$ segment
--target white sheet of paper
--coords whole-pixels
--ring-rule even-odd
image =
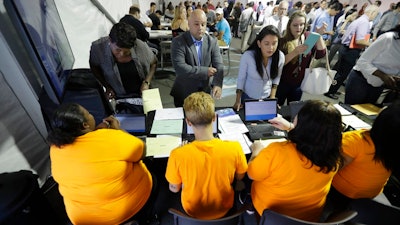
[[[252,143],[248,137],[244,134],[236,132],[231,132],[229,133],[222,133],[218,134],[219,138],[222,140],[234,141],[238,141],[240,144],[245,155],[246,154],[250,154],[251,152],[249,147]]]
[[[159,90],[158,88],[154,88],[152,89],[144,90],[142,93],[143,105],[144,113],[147,114],[147,112],[154,110],[162,109],[163,107],[160,95]]]
[[[219,129],[220,129],[222,133],[228,133],[232,131],[234,131],[240,133],[244,133],[248,132],[248,130],[238,114],[234,114],[236,115],[231,115],[223,117],[219,117]]]
[[[360,129],[370,129],[371,127],[371,125],[370,125],[359,118],[357,116],[353,115],[345,115],[347,116],[342,116],[342,121],[343,123],[352,127],[357,130]]]
[[[150,133],[151,134],[181,134],[183,129],[183,119],[178,119],[174,120],[170,119],[171,120],[154,120],[152,126]]]
[[[182,106],[177,108],[169,108],[157,109],[154,117],[154,121],[159,120],[167,120],[182,119],[184,118],[184,114]]]
[[[338,104],[334,104],[334,106],[337,110],[338,109],[342,116],[347,115],[352,115],[352,113]]]
[[[160,158],[169,157],[171,151],[181,145],[182,141],[181,137],[177,136],[158,136],[156,137],[147,137],[146,140],[146,144],[147,152],[146,156],[152,156],[155,158]]]

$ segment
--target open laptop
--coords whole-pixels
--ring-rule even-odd
[[[194,132],[192,126],[189,126],[186,122],[186,120],[184,120],[184,128],[183,132],[184,136],[183,138],[188,141],[191,142],[195,140]],[[215,138],[218,133],[218,115],[216,115],[216,118],[212,125],[213,127],[213,135]]]
[[[146,115],[144,114],[116,114],[115,117],[120,121],[120,125],[121,129],[122,129],[133,135],[138,136],[145,135],[147,134],[146,129]]]
[[[249,99],[244,101],[244,122],[249,131],[249,135],[251,140],[256,141],[254,140],[273,138],[281,138],[286,136],[286,132],[283,131],[275,127],[268,123],[268,120],[273,118],[277,116],[277,99],[271,99],[257,100]]]

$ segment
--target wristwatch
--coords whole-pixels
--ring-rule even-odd
[[[145,80],[142,82],[146,84],[149,86],[150,86],[150,82],[149,82]]]

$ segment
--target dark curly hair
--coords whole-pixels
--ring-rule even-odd
[[[308,100],[300,110],[297,116],[297,125],[288,134],[288,139],[296,145],[297,150],[311,162],[311,166],[315,165],[320,167],[320,171],[327,173],[338,170],[343,164],[343,159],[341,155],[342,131],[342,121],[340,112],[330,103],[322,100]]]
[[[127,48],[129,49],[135,46],[135,44],[137,36],[136,31],[134,27],[126,23],[122,22],[115,24],[111,29],[109,35],[111,42],[116,44],[118,47],[123,48]]]

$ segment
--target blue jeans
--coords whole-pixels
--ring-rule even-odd
[[[361,72],[355,70],[351,70],[348,77],[345,88],[345,95],[344,104],[359,104],[368,103],[375,104],[382,92],[384,88],[383,86],[379,87],[374,87],[366,82],[368,81],[364,77]]]

